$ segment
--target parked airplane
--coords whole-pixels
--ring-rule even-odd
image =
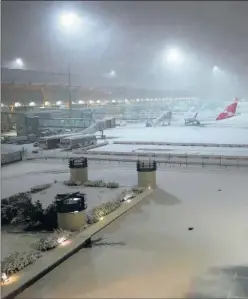
[[[221,122],[228,119],[238,117],[238,115],[236,115],[236,112],[238,104],[238,100],[236,99],[235,98],[234,102],[227,106],[222,112],[217,115],[217,116],[212,114],[215,114],[211,112],[204,115],[204,113],[198,113],[202,111],[201,110],[197,112],[194,116],[190,117],[184,119],[186,125],[200,126],[201,125],[213,125]]]
[[[167,125],[182,125],[182,121],[184,121],[185,125],[200,126],[227,126],[235,127],[235,126],[248,128],[248,113],[237,113],[238,99],[234,99],[233,103],[229,104],[222,112],[218,112],[211,110],[205,108],[209,105],[205,105],[198,111],[193,112],[192,107],[189,112],[185,113],[180,116],[175,114],[170,111],[165,111],[156,119],[153,122],[147,121],[146,124],[147,127],[154,126]]]

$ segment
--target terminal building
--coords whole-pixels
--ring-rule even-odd
[[[26,136],[32,134],[38,136],[42,136],[42,132],[53,129],[62,132],[66,130],[70,131],[75,130],[81,130],[87,128],[93,124],[94,124],[96,120],[92,113],[91,109],[73,109],[70,116],[69,113],[70,113],[69,109],[43,110],[38,108],[24,111],[16,109],[14,112],[6,111],[1,111],[2,121],[2,132],[8,132],[13,126],[18,136]]]

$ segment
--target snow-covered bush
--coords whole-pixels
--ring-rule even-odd
[[[106,187],[109,188],[119,188],[119,184],[116,182],[108,182],[107,184],[106,182]]]
[[[51,236],[44,237],[40,239],[36,245],[36,250],[42,251],[46,251],[54,248],[58,246],[58,244],[57,237],[56,239],[53,235],[49,235]]]
[[[114,211],[118,208],[120,207],[121,203],[119,199],[113,201],[109,201],[93,208],[91,212],[91,223],[95,223],[102,219],[102,217],[103,217],[109,214]]]
[[[1,225],[5,225],[10,224],[13,218],[17,215],[18,211],[16,208],[11,205],[7,204],[1,204]]]
[[[18,212],[17,210],[17,215],[14,216],[10,222],[13,225],[17,225],[26,223],[25,222],[25,217],[23,213],[23,210],[19,210]]]
[[[3,261],[1,261],[1,271],[7,275],[8,275],[12,274],[21,270],[27,266],[34,263],[37,259],[41,257],[41,253],[40,252],[35,250],[31,250],[31,251],[20,253],[16,252],[11,254],[3,259]]]
[[[44,229],[49,230],[57,229],[58,226],[57,221],[57,210],[56,203],[55,201],[47,207],[44,211],[44,217],[43,221]]]
[[[46,189],[47,189],[51,187],[51,184],[44,184],[36,186],[32,188],[31,189],[31,193],[37,193]]]
[[[52,230],[57,228],[57,219],[56,204],[54,203],[48,207],[44,210],[40,201],[32,202],[32,197],[30,192],[23,193],[19,193],[7,198],[1,200],[1,224],[4,225],[10,224],[15,225],[23,224],[26,225],[25,230],[39,230],[41,229]]]
[[[105,182],[102,180],[89,180],[85,182],[84,181],[84,186],[87,187],[97,187],[114,188],[118,188],[119,186],[119,184],[115,182]]]
[[[17,205],[29,203],[31,201],[32,197],[30,193],[31,192],[21,192],[7,198],[6,199],[8,202],[8,204],[13,205]]]
[[[42,204],[39,200],[34,203],[31,202],[29,209],[25,209],[24,208],[23,213],[25,217],[26,222],[35,222],[39,221],[42,222],[43,220],[43,209]]]
[[[26,231],[33,231],[46,230],[50,231],[55,229],[58,227],[57,220],[57,211],[55,201],[51,204],[45,209],[43,209],[41,204],[39,201],[35,202],[31,210],[29,211],[30,217],[26,216],[25,220],[26,220],[25,224],[27,225],[25,228]]]
[[[33,205],[32,201],[28,202],[27,201],[26,205],[18,206],[18,208],[19,208],[16,216],[12,219],[11,224],[17,225],[20,224],[29,224],[36,223],[37,225],[37,222],[42,223],[43,221],[43,210],[42,205],[40,201],[36,201]]]
[[[36,250],[41,251],[47,251],[57,247],[60,244],[68,239],[70,235],[70,232],[68,231],[58,229],[48,236],[46,237],[41,238],[36,245]]]
[[[87,187],[105,187],[106,185],[106,183],[102,180],[94,180],[96,181],[92,180],[87,180],[89,181],[84,182],[84,186]]]
[[[82,185],[82,183],[78,181],[75,181],[77,182],[70,180],[66,180],[68,181],[64,181],[64,184],[67,186],[78,186]]]
[[[25,221],[29,221],[31,215],[35,208],[32,202],[32,198],[30,192],[25,192],[27,193],[19,193],[12,196],[8,198],[2,199],[1,204],[2,209],[1,213],[2,219],[2,224],[8,224],[12,223],[15,224],[24,223]]]
[[[35,230],[44,229],[43,224],[45,223],[44,210],[40,201],[39,200],[30,206],[29,210],[24,210],[22,214],[25,216],[25,224],[27,224],[26,230]]]
[[[1,205],[8,205],[9,203],[8,198],[5,198],[1,199]]]
[[[144,192],[144,188],[138,187],[133,187],[132,190],[132,192],[136,194],[140,194]]]

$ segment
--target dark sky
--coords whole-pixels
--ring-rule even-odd
[[[202,65],[202,69],[216,65],[233,73],[237,73],[240,77],[247,76],[248,68],[248,1],[170,1],[86,1],[82,2],[44,1],[1,1],[2,27],[2,65],[5,65],[16,57],[22,57],[26,63],[27,68],[52,72],[64,72],[66,68],[66,61],[70,59],[72,67],[72,72],[86,74],[90,76],[101,76],[112,69],[116,71],[117,76],[116,80],[120,83],[131,83],[136,81],[147,85],[158,71],[158,58],[163,49],[171,45],[179,47],[185,52],[185,57],[189,56]],[[79,32],[68,37],[60,30],[57,22],[59,14],[66,10],[73,10],[87,20],[88,27],[86,33]],[[197,65],[191,61],[193,70]]]

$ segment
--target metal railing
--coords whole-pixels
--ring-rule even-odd
[[[121,163],[133,162],[137,162],[137,160],[153,160],[160,164],[164,164],[183,165],[187,166],[190,165],[197,165],[203,167],[213,165],[211,166],[226,167],[248,167],[248,156],[238,156],[216,155],[202,155],[180,154],[154,153],[119,152],[108,152],[96,151],[79,154],[74,153],[67,151],[49,151],[49,152],[45,151],[40,151],[36,154],[28,153],[27,160],[38,159],[67,159],[75,157],[85,157],[89,160],[100,161],[113,161]]]
[[[22,160],[22,151],[15,151],[17,152],[7,153],[1,153],[1,165],[5,165],[10,163],[17,162]]]
[[[227,144],[207,143],[199,143],[179,142],[170,142],[146,141],[113,141],[113,144],[126,145],[156,145],[175,146],[195,147],[208,147],[227,148],[248,148],[248,144]]]

